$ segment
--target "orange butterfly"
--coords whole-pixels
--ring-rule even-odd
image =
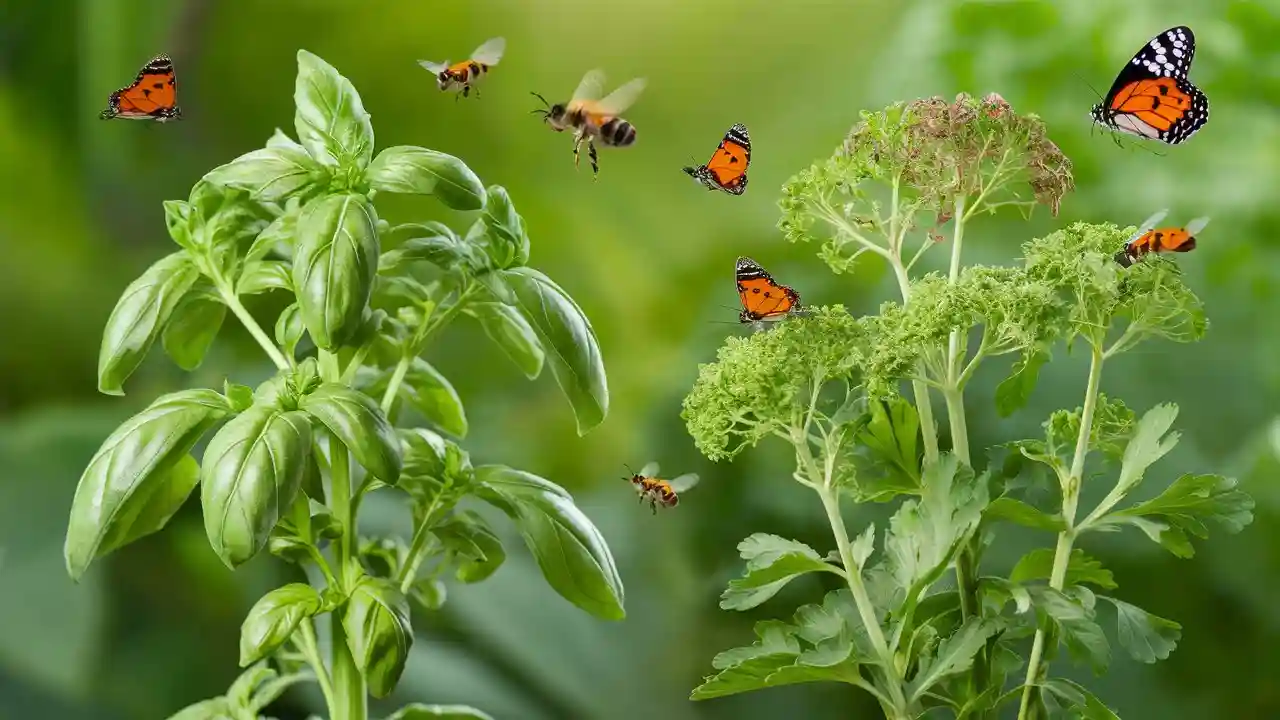
[[[1168,144],[1178,144],[1188,139],[1206,123],[1209,115],[1208,101],[1204,93],[1187,79],[1195,49],[1195,37],[1189,27],[1177,26],[1159,34],[1140,50],[1120,72],[1103,102],[1094,105],[1090,113],[1095,123],[1143,138],[1155,139]]]
[[[103,119],[121,118],[162,122],[179,119],[181,114],[176,102],[176,78],[172,62],[168,55],[161,54],[150,61],[140,70],[132,84],[111,94],[108,103],[108,107],[99,115]]]
[[[1195,218],[1184,227],[1154,227],[1167,215],[1167,210],[1161,210],[1154,214],[1143,223],[1131,238],[1122,251],[1116,254],[1115,259],[1122,267],[1129,267],[1146,255],[1153,252],[1189,252],[1196,247],[1196,236],[1208,223],[1208,217]]]
[[[778,321],[801,311],[800,295],[790,287],[776,283],[770,274],[748,257],[739,257],[736,262],[735,277],[742,307],[739,317],[741,323],[754,323]]]
[[[747,186],[747,178],[746,174],[750,159],[750,142],[747,127],[742,124],[735,124],[727,132],[710,160],[704,166],[683,168],[684,172],[703,184],[710,190],[719,189],[734,195],[743,195]]]

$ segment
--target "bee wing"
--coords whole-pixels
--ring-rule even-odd
[[[1209,223],[1209,217],[1200,217],[1194,219],[1187,224],[1185,228],[1186,231],[1189,235],[1193,236],[1199,233]]]
[[[433,74],[436,75],[448,68],[448,59],[443,63],[437,63],[419,59],[418,64]]]
[[[603,71],[599,69],[592,69],[586,73],[573,93],[570,103],[578,103],[586,101],[594,101],[598,99],[603,91],[605,76]]]
[[[675,478],[669,482],[673,492],[682,493],[690,489],[696,485],[699,480],[699,475],[692,473],[688,473]]]
[[[492,66],[498,64],[505,50],[505,37],[495,37],[486,41],[475,50],[471,55],[471,59],[482,64]]]
[[[658,463],[651,461],[642,467],[639,473],[642,477],[651,478],[656,477],[660,469]]]
[[[636,78],[621,86],[597,103],[597,111],[603,114],[613,116],[619,115],[629,108],[637,100],[647,83],[646,78]]]
[[[1141,224],[1136,232],[1129,238],[1129,243],[1137,239],[1155,227],[1168,213],[1168,209],[1163,209],[1158,211],[1148,218]]]

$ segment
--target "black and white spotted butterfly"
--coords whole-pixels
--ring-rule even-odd
[[[1189,27],[1177,26],[1159,34],[1143,47],[1121,71],[1103,101],[1093,106],[1091,116],[1094,122],[1122,132],[1171,144],[1183,143],[1205,124],[1209,116],[1208,99],[1201,90],[1189,82],[1188,75],[1195,50],[1195,37]]]

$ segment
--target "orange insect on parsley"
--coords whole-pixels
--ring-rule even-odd
[[[1165,216],[1168,210],[1160,210],[1144,221],[1137,231],[1126,244],[1125,248],[1115,256],[1115,260],[1123,267],[1128,267],[1139,261],[1149,253],[1170,252],[1189,252],[1196,247],[1196,236],[1208,223],[1209,219],[1205,217],[1196,218],[1183,227],[1155,227]]]
[[[496,37],[486,41],[473,51],[469,59],[454,63],[447,60],[442,63],[420,60],[419,64],[436,76],[440,91],[461,90],[461,94],[454,97],[467,97],[478,81],[486,75],[491,67],[498,64],[505,51],[505,38]],[[477,99],[480,91],[475,87]]]
[[[180,119],[181,114],[176,102],[176,76],[172,62],[168,55],[162,54],[152,59],[140,70],[132,84],[110,94],[107,108],[101,112],[100,119],[115,119],[152,120],[158,122],[163,122]]]
[[[1208,121],[1209,109],[1207,96],[1187,79],[1195,49],[1194,35],[1188,27],[1178,26],[1159,34],[1140,50],[1120,72],[1103,101],[1093,106],[1091,116],[1096,123],[1143,138],[1155,139],[1168,144],[1178,144],[1188,139]]]
[[[751,150],[748,130],[744,124],[735,124],[727,132],[709,161],[704,165],[696,167],[686,167],[682,170],[711,190],[719,189],[734,195],[743,195],[747,186],[747,170],[750,160]]]
[[[656,462],[650,462],[643,467],[639,473],[635,473],[625,479],[632,483],[639,496],[640,502],[649,501],[652,513],[656,514],[658,505],[670,508],[679,504],[679,494],[687,491],[697,484],[700,476],[692,473],[684,474],[671,480],[666,480],[656,477],[661,470]]]
[[[746,257],[739,257],[736,262],[735,271],[736,284],[742,307],[739,317],[741,323],[756,323],[779,321],[802,310],[799,293],[790,287],[777,283],[767,271],[754,261]]]

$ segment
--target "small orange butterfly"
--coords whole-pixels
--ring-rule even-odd
[[[1115,260],[1123,267],[1129,267],[1149,253],[1156,252],[1189,252],[1196,247],[1196,236],[1208,223],[1209,219],[1205,217],[1196,218],[1183,227],[1155,227],[1165,216],[1168,210],[1161,210],[1154,214],[1143,223],[1127,243],[1125,248],[1115,256]]]
[[[802,312],[799,293],[790,287],[778,284],[769,273],[748,257],[739,257],[736,262],[735,277],[742,307],[739,317],[741,323],[757,323],[782,320],[790,315]]]
[[[114,92],[109,97],[108,106],[100,115],[101,120],[119,118],[163,122],[180,119],[181,113],[176,103],[176,77],[172,62],[168,55],[162,54],[152,59],[140,70],[132,84]]]
[[[745,124],[735,124],[727,132],[712,157],[704,166],[682,168],[685,172],[711,190],[719,189],[734,195],[743,195],[747,186],[747,170],[751,154],[749,134]]]

